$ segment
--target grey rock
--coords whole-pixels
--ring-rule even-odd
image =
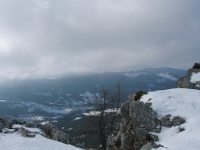
[[[70,144],[74,145],[75,144],[72,138],[67,134],[58,130],[56,127],[51,124],[45,124],[41,126],[41,128],[46,134],[48,138],[61,142],[66,144]]]
[[[152,143],[153,148],[155,148],[164,147],[164,146],[160,144]]]
[[[185,119],[182,118],[178,116],[175,116],[172,120],[173,126],[179,126],[184,123],[185,123]]]
[[[12,128],[12,127],[14,124],[25,125],[26,123],[27,122],[15,119],[12,119],[8,121],[8,128]]]
[[[168,127],[172,127],[172,125],[173,125],[171,120],[170,119],[171,115],[165,115],[167,116],[163,116],[160,120],[161,122],[161,126]]]
[[[26,137],[34,138],[36,135],[36,134],[27,130],[23,128],[22,127],[19,131],[18,129],[18,132],[21,136]]]
[[[153,148],[152,143],[146,143],[145,146],[144,144],[140,150],[151,150]]]
[[[181,88],[185,88],[194,89],[200,90],[200,81],[195,82],[197,83],[193,83],[189,80],[191,80],[191,77],[193,73],[199,73],[200,71],[200,69],[194,69],[192,68],[188,70],[188,72],[186,76],[181,78],[177,81],[177,87]]]
[[[157,135],[150,135],[150,137],[151,137],[153,141],[159,141],[159,139]]]
[[[160,128],[160,121],[156,118],[156,113],[152,110],[151,105],[138,101],[131,101],[124,103],[121,106],[121,116],[120,129],[116,137],[110,137],[108,141],[108,146],[109,150],[139,150],[145,143],[146,145],[147,138],[147,134],[151,131],[155,129],[160,130],[160,129],[161,128],[157,129],[158,125]],[[158,140],[158,137],[154,137],[153,136],[154,140]]]

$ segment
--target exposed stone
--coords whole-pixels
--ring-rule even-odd
[[[173,126],[179,126],[184,123],[185,123],[185,119],[182,118],[178,116],[175,116],[172,120]]]
[[[45,133],[46,133],[47,137],[52,139],[66,144],[70,144],[74,145],[75,144],[72,138],[69,138],[71,137],[67,134],[60,131],[54,126],[51,124],[45,124],[40,127]]]
[[[165,147],[163,145],[159,144],[157,144],[153,142],[154,143],[146,143],[145,146],[144,144],[140,150],[151,150],[153,148]]]
[[[151,150],[153,148],[152,143],[146,143],[145,146],[144,144],[140,150]]]
[[[169,114],[165,116],[164,116],[160,119],[161,123],[161,126],[168,127],[172,127],[172,125],[173,125],[171,120],[170,119],[171,115]]]
[[[164,147],[164,146],[160,144],[152,143],[153,148],[155,148]]]
[[[160,125],[157,125],[156,128],[153,129],[152,132],[160,133],[162,128]]]
[[[22,127],[19,131],[18,129],[18,133],[22,136],[25,137],[29,137],[33,138],[37,135],[36,134],[27,130],[23,128]]]
[[[185,129],[181,127],[179,127],[179,131],[177,132],[181,132],[185,131]]]
[[[151,137],[153,141],[159,141],[159,139],[157,135],[150,135],[150,137]]]
[[[181,78],[177,81],[177,87],[182,88],[196,89],[200,90],[200,81],[195,82],[197,83],[193,83],[189,80],[191,80],[191,77],[193,73],[199,73],[200,71],[200,69],[190,68],[192,69],[189,69],[186,76]],[[196,63],[199,64],[200,66],[200,63]]]
[[[160,126],[160,121],[157,119],[156,114],[149,105],[139,101],[133,101],[131,102],[127,102],[122,104],[121,107],[121,117],[120,130],[117,135],[118,136],[112,137],[110,138],[108,142],[108,146],[110,150],[138,150],[145,144],[147,140],[147,136],[149,132],[155,130],[153,129],[161,130],[156,127]],[[156,137],[152,137],[153,141],[157,141],[158,137],[154,136]]]
[[[0,132],[2,132],[2,129],[5,128],[9,128],[9,123],[7,119],[3,117],[0,117]]]

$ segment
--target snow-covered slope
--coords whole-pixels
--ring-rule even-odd
[[[15,133],[11,133],[3,134],[5,133],[0,133],[0,150],[82,150],[79,148],[75,147],[71,145],[67,145],[60,142],[54,141],[46,138],[39,134],[38,134],[33,138],[23,137],[17,132],[13,132]],[[34,129],[38,132],[39,129]],[[34,130],[32,129],[31,129],[32,131]]]
[[[161,131],[161,133],[151,133],[159,136],[159,140],[157,143],[162,145],[165,147],[161,147],[155,150],[167,150],[165,149],[172,150],[199,150],[200,148],[200,90],[186,89],[182,89],[176,88],[178,89],[173,89],[160,91],[150,92],[142,97],[141,100],[142,101],[146,102],[150,100],[152,103],[152,108],[158,113],[158,117],[165,116],[163,115],[172,114],[171,119],[175,116],[179,116],[185,119],[186,121],[185,123],[180,126],[174,126],[170,128],[163,127]],[[179,133],[180,128],[184,129],[184,131],[180,132]]]

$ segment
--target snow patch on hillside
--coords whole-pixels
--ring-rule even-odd
[[[136,71],[132,73],[126,73],[123,75],[127,76],[132,77],[137,77],[144,74],[148,74],[150,73],[142,72],[138,72]]]
[[[152,108],[158,113],[158,117],[160,118],[165,115],[170,114],[172,115],[171,119],[175,116],[179,116],[185,119],[186,121],[185,123],[180,126],[176,126],[169,128],[163,127],[161,133],[153,133],[159,136],[159,140],[157,143],[162,145],[165,147],[161,147],[155,150],[166,150],[166,148],[169,150],[198,150],[200,146],[200,135],[199,137],[200,131],[200,90],[188,89],[182,89],[176,88],[178,89],[173,89],[160,91],[150,92],[146,95],[144,95],[141,99],[141,101],[146,102],[152,102]],[[179,128],[181,128],[185,129],[184,131],[180,132],[179,133]]]
[[[168,74],[169,73],[162,73],[158,74],[158,76],[169,79],[173,81],[177,81],[178,79],[173,76]]]

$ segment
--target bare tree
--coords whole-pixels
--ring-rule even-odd
[[[84,134],[87,134],[94,138],[95,136],[96,138],[96,142],[98,141],[99,145],[100,143],[102,147],[102,149],[106,150],[107,144],[107,140],[108,136],[114,134],[114,133],[116,130],[116,122],[118,114],[119,114],[121,101],[122,97],[122,93],[121,89],[120,84],[117,84],[116,89],[116,91],[112,92],[112,91],[108,89],[102,88],[100,92],[94,95],[94,99],[90,104],[93,109],[94,110],[89,112],[88,122],[87,124],[82,131],[83,131]]]

